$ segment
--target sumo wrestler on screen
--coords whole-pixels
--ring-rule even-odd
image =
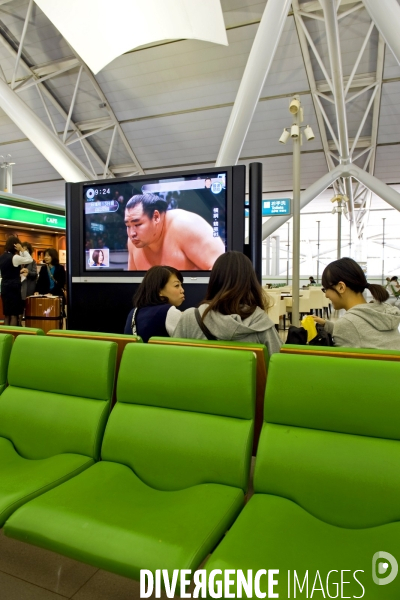
[[[213,228],[201,217],[196,213],[180,209],[168,210],[168,202],[155,194],[147,194],[135,195],[128,201],[125,211],[125,224],[127,229],[129,258],[128,259],[128,270],[147,270],[154,265],[170,265],[182,271],[199,270],[211,270],[215,261],[225,250],[224,244],[220,237],[213,237]]]

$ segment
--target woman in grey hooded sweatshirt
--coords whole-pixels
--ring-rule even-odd
[[[322,275],[322,291],[332,303],[335,310],[346,309],[346,314],[336,322],[326,321],[318,317],[313,317],[316,322],[324,325],[324,329],[332,334],[335,346],[400,350],[400,335],[399,331],[400,317],[400,309],[385,303],[390,296],[384,286],[369,284],[360,266],[350,258],[342,258],[331,263],[326,267]],[[363,295],[365,289],[369,290],[375,300],[371,303],[367,303]]]
[[[264,343],[267,347],[269,355],[279,351],[282,343],[276,331],[274,324],[266,312],[268,300],[257,279],[251,262],[245,255],[239,252],[231,251],[220,256],[216,261],[211,272],[208,288],[206,296],[199,309],[189,308],[183,314],[174,332],[173,337],[197,339],[214,339],[231,341]]]

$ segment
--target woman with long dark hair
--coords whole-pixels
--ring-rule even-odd
[[[393,349],[400,349],[400,334],[398,330],[400,322],[400,310],[386,303],[389,297],[387,290],[381,285],[368,283],[363,271],[357,262],[350,258],[342,258],[331,263],[326,267],[322,275],[322,291],[332,303],[335,310],[343,309],[347,311],[345,315],[336,322],[326,321],[318,317],[313,317],[316,322],[323,325],[325,330],[332,334],[335,346],[362,348]],[[367,288],[375,301],[368,304],[363,293]]]
[[[21,275],[26,276],[28,272],[26,268],[21,269],[22,265],[30,264],[33,260],[29,253],[22,247],[19,238],[15,236],[11,236],[6,240],[5,247],[5,251],[0,257],[1,285],[1,295],[3,304],[4,324],[13,326],[17,326],[19,316],[23,311],[23,304],[21,294]]]
[[[44,261],[45,263],[40,270],[36,286],[36,293],[44,295],[46,294],[50,294],[54,296],[60,296],[63,300],[63,304],[65,301],[64,290],[66,278],[65,268],[59,264],[59,258],[58,251],[54,248],[49,248],[45,250]]]
[[[256,342],[265,344],[270,355],[279,351],[282,344],[272,321],[265,312],[269,306],[269,300],[258,281],[251,262],[243,253],[232,251],[220,256],[216,261],[211,272],[208,288],[206,296],[198,309],[190,308],[184,312],[174,333],[174,337],[179,337],[199,339],[208,339],[231,340],[247,342]]]
[[[125,326],[124,333],[138,335],[146,342],[153,336],[160,336],[165,337],[172,336],[182,314],[177,308],[184,301],[183,276],[177,269],[167,266],[154,266],[148,270],[133,299],[134,307],[129,314]]]

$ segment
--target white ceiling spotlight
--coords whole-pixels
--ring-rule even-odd
[[[36,0],[36,3],[69,43],[95,74],[117,57],[135,48],[160,41],[180,39],[195,39],[224,45],[228,45],[224,20],[220,0],[145,0],[92,0],[70,0],[66,2],[51,0]]]
[[[336,202],[336,206],[334,206],[332,210],[332,214],[339,213],[347,215],[348,213],[348,209],[347,205],[349,201],[349,199],[346,195],[340,194],[334,196],[331,200],[331,201],[334,205]]]
[[[309,126],[311,125],[307,125],[304,130],[305,138],[306,136],[307,141],[311,141],[315,139],[315,136],[311,127]]]
[[[297,124],[293,124],[291,127],[291,131],[290,134],[292,138],[298,138],[300,134],[300,129],[298,125]]]
[[[280,138],[279,137],[279,142],[283,144],[286,144],[290,136],[290,133],[287,128],[284,128],[283,132]]]

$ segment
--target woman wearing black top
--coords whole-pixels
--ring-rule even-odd
[[[181,273],[173,267],[165,266],[154,266],[148,270],[133,299],[134,307],[129,314],[125,326],[124,333],[138,335],[146,342],[153,336],[160,336],[165,337],[172,336],[182,314],[176,307],[180,306],[184,300],[184,291],[182,286],[183,278]]]
[[[0,257],[1,285],[1,295],[3,304],[4,324],[14,326],[18,325],[18,316],[22,314],[23,306],[21,295],[21,275],[27,275],[27,269],[21,269],[21,265],[31,264],[33,260],[29,253],[22,248],[20,241],[17,236],[11,236],[6,240],[5,251]]]
[[[36,294],[50,294],[54,296],[61,296],[64,300],[64,290],[66,278],[65,270],[63,266],[59,264],[59,260],[58,251],[53,248],[48,248],[45,252],[44,260],[45,264],[41,267],[36,285]]]

